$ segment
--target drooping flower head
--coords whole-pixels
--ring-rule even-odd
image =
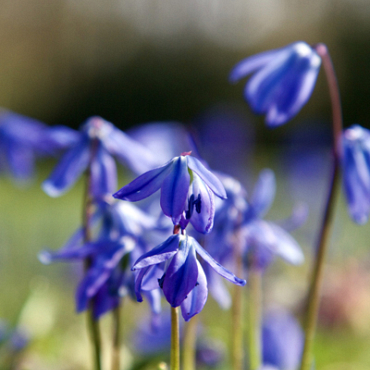
[[[353,220],[359,224],[363,224],[367,222],[370,211],[370,131],[358,125],[354,125],[344,131],[342,139],[343,145],[343,165],[344,187],[349,213]]]
[[[321,63],[321,59],[316,51],[306,43],[301,41],[293,43],[285,47],[261,53],[243,60],[236,65],[232,70],[230,74],[230,81],[235,82],[253,73],[245,88],[244,94],[252,109],[255,113],[265,115],[265,120],[267,125],[272,127],[280,125],[285,123],[295,116],[306,103],[311,95],[314,87]]]
[[[164,214],[172,219],[174,225],[180,224],[183,230],[190,221],[196,230],[202,233],[207,233],[212,229],[214,213],[214,194],[222,199],[226,199],[226,193],[219,179],[213,174],[197,159],[189,155],[191,153],[184,153],[180,156],[174,158],[166,164],[143,174],[115,193],[113,197],[124,200],[133,201],[138,201],[147,198],[161,188],[161,193],[160,204]]]
[[[97,198],[113,192],[116,188],[116,166],[112,156],[114,156],[135,172],[141,172],[158,165],[153,156],[145,147],[136,142],[114,126],[112,123],[106,121],[100,117],[91,117],[81,127],[78,140],[62,158],[50,176],[43,184],[44,191],[49,195],[54,197],[62,195],[65,192],[74,184],[82,173],[89,167],[91,171],[91,192]]]
[[[60,261],[82,261],[89,257],[90,265],[85,275],[78,286],[76,294],[76,309],[78,313],[87,309],[89,301],[93,299],[93,314],[97,319],[106,312],[111,310],[119,305],[120,298],[133,290],[133,275],[129,268],[145,250],[143,235],[156,227],[156,220],[133,205],[120,203],[109,204],[101,202],[92,220],[93,228],[100,226],[97,237],[93,241],[83,242],[83,230],[79,229],[61,249],[57,251],[44,250],[39,255],[39,260],[45,264]],[[160,308],[160,295],[159,288],[157,292],[152,291],[144,292],[156,314]]]
[[[161,287],[166,298],[172,307],[176,307],[181,306],[183,318],[187,321],[202,310],[205,304],[208,295],[207,280],[203,269],[196,256],[197,254],[213,269],[220,275],[230,281],[237,285],[244,286],[246,281],[238,278],[233,274],[218,263],[202,248],[196,240],[184,232],[184,234],[176,234],[171,236],[164,242],[141,256],[135,263],[132,268],[133,271],[139,270],[135,283],[135,290],[138,301],[142,301],[141,292],[142,286],[147,276],[152,274],[154,269],[164,263],[162,274],[158,280],[159,286]]]

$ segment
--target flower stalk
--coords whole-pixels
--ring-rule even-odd
[[[180,346],[179,323],[179,314],[178,307],[171,307],[171,345],[170,366],[170,370],[180,370]]]
[[[262,363],[261,356],[262,351],[261,348],[261,311],[262,297],[261,280],[262,276],[260,270],[252,266],[251,266],[248,277],[248,338],[249,360],[249,370],[255,370],[259,369]]]
[[[90,164],[86,172],[86,182],[83,211],[83,219],[84,241],[86,243],[92,240],[91,220],[93,213],[94,209],[94,205],[93,200],[91,193],[91,167]],[[93,313],[93,300],[91,300],[89,309],[87,313],[88,326],[92,343],[93,349],[93,361],[95,370],[101,370],[101,338],[99,325],[97,320],[95,320]],[[86,258],[84,263],[85,273],[89,268],[91,264],[91,258]],[[96,144],[94,140],[92,154],[90,159],[90,163],[91,163],[94,153],[96,146]]]
[[[190,319],[190,321],[185,324],[185,328],[183,346],[183,351],[182,358],[183,356],[182,365],[182,369],[192,370],[196,370],[196,347],[198,316],[196,315]]]
[[[333,154],[334,156],[332,173],[328,196],[321,228],[316,252],[316,256],[313,268],[311,284],[307,300],[306,316],[305,321],[305,342],[301,362],[300,370],[310,370],[312,363],[312,352],[320,300],[320,292],[323,279],[324,264],[329,244],[329,239],[333,224],[335,200],[338,192],[339,184],[340,161],[342,154],[341,143],[342,125],[342,115],[339,89],[333,65],[327,47],[323,44],[317,44],[315,49],[322,59],[324,68],[326,75],[332,107],[333,133]]]
[[[120,345],[121,347],[120,338],[120,326],[121,328],[120,321],[121,323],[120,316],[120,306],[119,306],[114,309],[112,313],[113,317],[113,335],[112,356],[112,370],[119,370],[120,368]]]

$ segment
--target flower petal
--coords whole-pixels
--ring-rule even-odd
[[[123,132],[113,126],[113,128],[103,140],[105,146],[110,153],[116,155],[119,161],[128,166],[133,171],[136,173],[142,173],[145,171],[151,170],[159,165],[157,158],[153,152],[152,152],[140,143],[133,139]]]
[[[255,220],[248,224],[245,229],[247,240],[247,244],[251,243],[260,248],[267,248],[272,253],[281,257],[292,264],[301,264],[304,260],[304,256],[299,245],[290,234],[280,227],[270,222],[259,220]]]
[[[255,186],[253,194],[250,201],[250,209],[246,212],[253,212],[253,217],[261,218],[267,213],[271,206],[273,202],[275,197],[276,187],[276,183],[275,176],[273,171],[269,169],[265,169],[260,172],[259,177]]]
[[[188,295],[182,303],[181,306],[182,315],[185,321],[189,321],[193,316],[201,312],[207,300],[208,292],[207,284],[207,280],[204,272],[202,267],[198,261],[197,262],[198,270],[198,274],[197,285],[193,289]]]
[[[236,285],[244,286],[246,283],[246,281],[237,277],[231,272],[225,268],[220,264],[213,259],[199,244],[194,238],[193,242],[197,252],[203,259],[203,260],[211,266],[217,273]]]
[[[166,241],[154,248],[150,251],[142,255],[135,263],[132,268],[132,271],[163,262],[172,257],[177,253],[179,246],[180,240],[180,236],[177,234],[169,237]]]
[[[210,171],[197,159],[187,155],[188,167],[198,175],[212,191],[216,195],[222,199],[227,199],[226,192],[220,180]]]
[[[109,153],[105,150],[101,144],[100,144],[95,155],[92,160],[91,165],[91,191],[95,198],[99,198],[112,193],[117,187],[117,174],[116,165],[114,160]]]
[[[249,74],[261,68],[268,63],[273,60],[276,56],[276,54],[280,52],[280,49],[276,49],[274,50],[268,51],[257,54],[247,58],[241,61],[236,65],[232,69],[229,76],[229,82],[234,83],[241,79],[245,77]]]
[[[56,197],[61,195],[69,189],[77,180],[83,171],[87,168],[89,160],[89,141],[85,138],[65,154],[57,165],[48,179],[43,182],[42,187],[47,194],[52,197]]]
[[[194,174],[192,185],[190,191],[194,196],[194,198],[200,200],[200,213],[197,209],[193,209],[190,221],[196,231],[204,234],[208,233],[212,230],[215,212],[214,198],[214,194],[210,190],[198,176]],[[192,207],[194,205],[189,205]]]
[[[149,196],[155,192],[161,187],[164,180],[170,173],[173,169],[173,160],[162,166],[147,172],[138,177],[130,183],[125,186],[115,193],[113,197],[118,199],[132,201],[136,201],[141,200]]]
[[[173,258],[165,273],[163,283],[163,292],[167,300],[172,307],[179,307],[186,297],[196,285],[198,276],[198,270],[195,252],[195,250],[191,241],[191,237],[186,236],[181,239],[179,251]]]
[[[166,216],[171,217],[175,225],[179,223],[181,215],[184,211],[190,182],[190,176],[188,170],[186,157],[180,156],[175,159],[173,163],[173,170],[165,179],[161,188],[161,193],[160,204],[163,211]]]

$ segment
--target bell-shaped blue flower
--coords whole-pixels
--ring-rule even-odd
[[[90,166],[91,171],[91,192],[94,197],[98,198],[112,192],[116,189],[116,166],[112,156],[114,156],[135,172],[141,172],[158,165],[151,152],[118,129],[112,124],[99,117],[90,117],[81,128],[78,141],[64,155],[48,179],[43,184],[44,191],[49,195],[54,197],[62,195],[65,192],[74,184],[82,173]]]
[[[207,299],[208,294],[207,281],[204,271],[197,259],[196,254],[198,254],[203,260],[206,263],[220,275],[230,281],[237,285],[244,286],[246,281],[238,278],[233,274],[218,263],[203,249],[195,239],[187,235],[176,234],[169,237],[166,241],[140,257],[135,263],[132,268],[133,271],[140,270],[136,276],[135,290],[138,301],[142,301],[141,292],[143,283],[147,275],[151,274],[156,265],[164,263],[163,270],[163,275],[158,280],[158,284],[163,290],[164,295],[172,307],[176,307],[181,306],[182,314],[186,321],[202,310]]]
[[[343,145],[343,165],[344,187],[349,213],[353,220],[359,224],[363,224],[367,222],[370,210],[370,131],[358,125],[354,125],[350,128],[345,130],[342,137]]]
[[[235,82],[253,73],[245,88],[244,94],[246,99],[255,113],[265,115],[266,125],[274,127],[285,123],[295,116],[309,99],[313,90],[321,64],[321,59],[315,49],[310,46],[306,43],[301,41],[293,43],[283,48],[261,53],[241,61],[232,70],[230,76],[230,81]]]
[[[223,199],[226,199],[226,192],[219,179],[212,173],[197,159],[189,155],[189,153],[184,153],[183,155],[176,157],[166,164],[143,174],[115,193],[113,197],[124,200],[133,201],[138,201],[146,198],[161,189],[160,205],[165,215],[171,218],[175,226],[181,222],[182,228],[186,227],[187,222],[183,220],[190,220],[198,232],[207,233],[211,230],[213,224],[214,208],[214,194]]]

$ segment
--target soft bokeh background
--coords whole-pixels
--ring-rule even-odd
[[[272,220],[287,216],[295,201],[306,201],[311,208],[307,224],[295,234],[304,249],[308,262],[301,268],[286,267],[281,261],[272,269],[266,281],[266,302],[270,304],[277,302],[297,310],[306,288],[310,257],[325,194],[328,169],[330,134],[330,106],[322,71],[312,97],[297,118],[284,127],[271,131],[264,128],[262,117],[254,117],[242,98],[243,82],[231,87],[227,80],[230,69],[239,60],[254,53],[282,46],[297,40],[327,43],[339,77],[345,126],[356,123],[369,127],[368,103],[370,95],[370,3],[366,0],[318,0],[304,1],[282,0],[121,0],[52,0],[0,0],[0,106],[41,120],[49,124],[63,124],[77,127],[90,115],[100,115],[124,129],[149,121],[180,121],[192,126],[203,154],[213,167],[236,174],[240,165],[247,170],[239,175],[250,190],[260,168],[269,167],[276,171],[278,186],[277,199],[269,215]],[[0,316],[14,325],[18,322],[28,327],[33,340],[24,355],[24,369],[88,369],[89,356],[84,317],[75,315],[73,301],[74,289],[80,270],[62,265],[42,266],[35,256],[44,247],[59,248],[80,223],[82,183],[60,199],[50,199],[40,190],[40,183],[51,171],[54,161],[40,163],[35,181],[27,186],[17,186],[7,178],[0,178]],[[329,259],[319,335],[316,347],[316,370],[360,370],[369,368],[370,318],[369,226],[355,227],[347,217],[343,199],[340,198]],[[228,342],[229,330],[219,322],[227,323],[230,317],[209,300],[202,319],[212,324],[208,335]],[[146,304],[124,303],[124,334],[128,335]],[[108,333],[111,320],[108,316],[103,321]],[[222,159],[228,156],[234,160],[225,163]],[[133,356],[127,352],[128,364]],[[127,178],[121,177],[120,186]]]

